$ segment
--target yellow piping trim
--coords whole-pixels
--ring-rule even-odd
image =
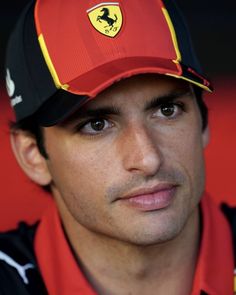
[[[181,62],[182,59],[181,54],[179,48],[177,39],[174,27],[168,12],[165,8],[162,8],[163,13],[166,19],[168,26],[170,30],[171,35],[175,50],[177,58],[178,59],[172,61],[175,63],[177,63]]]
[[[42,34],[40,34],[38,38],[41,49],[45,60],[52,77],[56,87],[56,88],[60,89],[59,88],[66,90],[69,88],[69,85],[65,84],[61,84],[61,83],[59,79],[56,71],[52,62],[44,40],[44,38]]]
[[[179,64],[179,61],[180,63],[182,59],[178,44],[177,38],[173,24],[169,14],[167,10],[163,7],[162,6],[162,10],[168,25],[170,31],[176,54],[177,58],[176,60],[173,60],[174,63]],[[212,92],[212,90],[208,87],[202,84],[190,79],[183,76],[179,76],[174,74],[168,74],[168,73],[165,75],[185,80],[198,86],[209,92]]]
[[[193,80],[187,78],[183,76],[179,76],[174,74],[170,74],[166,73],[167,76],[176,77],[174,78],[182,79],[198,86],[204,89],[205,90],[209,91],[207,92],[212,92],[212,90],[208,87],[204,85]]]

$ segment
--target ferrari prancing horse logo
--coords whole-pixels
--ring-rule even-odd
[[[109,37],[115,37],[119,32],[122,26],[123,16],[122,18],[122,13],[120,8],[119,3],[111,2],[106,2],[95,6],[87,11],[90,21],[94,28],[99,32]]]

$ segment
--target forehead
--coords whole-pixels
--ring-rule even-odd
[[[92,107],[109,103],[121,103],[124,99],[126,103],[134,101],[134,98],[139,99],[141,101],[145,102],[145,100],[155,98],[166,96],[175,92],[181,92],[190,91],[191,87],[189,83],[185,81],[179,79],[166,76],[162,75],[152,74],[147,74],[143,75],[137,75],[120,81],[114,84],[110,87],[98,95],[92,100],[85,104],[82,109],[84,108],[86,109]]]

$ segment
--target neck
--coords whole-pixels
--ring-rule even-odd
[[[199,223],[199,212],[197,208],[189,218],[182,232],[173,240],[160,244],[148,246],[144,246],[136,245],[116,240],[88,230],[76,222],[67,211],[62,210],[62,205],[58,204],[65,230],[79,264],[85,275],[90,283],[97,292],[104,295],[133,294],[148,294],[189,295],[191,291],[196,263],[198,254],[200,234]]]

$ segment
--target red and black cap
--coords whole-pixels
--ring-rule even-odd
[[[7,90],[18,121],[34,114],[42,126],[51,126],[60,122],[86,102],[95,98],[97,94],[119,80],[138,74],[153,73],[162,74],[186,80],[208,91],[212,90],[210,83],[203,75],[191,44],[189,33],[180,12],[173,0],[143,0],[138,2],[134,0],[123,0],[111,2],[102,2],[98,0],[85,1],[71,0],[39,0],[30,3],[24,10],[9,40],[6,59],[6,78]]]

